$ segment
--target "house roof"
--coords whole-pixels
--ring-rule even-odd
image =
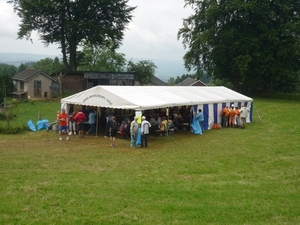
[[[39,74],[42,74],[52,80],[54,80],[54,79],[40,70],[29,68],[26,69],[19,73],[13,76],[13,80],[27,81],[34,77],[35,76]]]
[[[166,86],[168,85],[157,77],[156,76],[152,76],[152,81],[151,79],[152,84],[156,85],[157,86]]]
[[[191,78],[186,78],[186,79],[177,84],[176,86],[194,86],[197,84],[195,83],[199,83],[203,86],[206,86],[206,84],[199,80],[198,80]]]

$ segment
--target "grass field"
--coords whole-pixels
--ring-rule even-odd
[[[194,135],[187,131],[180,131],[172,136],[164,137],[150,136],[149,149],[129,148],[129,141],[119,137],[116,148],[109,147],[110,142],[101,135],[97,138],[88,135],[82,139],[72,136],[70,141],[58,141],[58,134],[44,131],[26,133],[15,135],[0,135],[0,224],[142,224],[176,224],[180,225],[203,224],[300,224],[300,129],[296,113],[299,108],[299,102],[261,99],[254,99],[254,121],[244,129],[228,128],[206,131],[203,136]],[[41,115],[55,119],[58,103],[47,104],[45,112],[38,104],[23,106],[23,117],[28,106],[32,111],[40,110]],[[18,118],[20,113],[14,112]],[[32,113],[36,118],[38,113]]]

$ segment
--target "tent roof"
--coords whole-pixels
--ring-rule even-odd
[[[253,99],[222,86],[146,86],[101,86],[99,85],[68,97],[61,99],[61,104],[72,104],[92,106],[112,108],[129,109],[142,110],[188,105],[195,105],[212,103],[216,103],[248,101],[253,101]]]

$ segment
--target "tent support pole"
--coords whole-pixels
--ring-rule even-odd
[[[96,117],[96,138],[98,138],[98,108],[97,106]]]

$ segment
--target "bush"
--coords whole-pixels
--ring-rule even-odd
[[[0,133],[3,134],[20,134],[25,132],[28,131],[28,127],[25,126],[21,127],[15,127],[7,126],[5,127],[0,127]]]
[[[272,99],[287,100],[300,101],[300,94],[296,94],[280,93],[274,93],[270,94],[262,94],[259,96],[253,96],[256,97],[262,97]]]

